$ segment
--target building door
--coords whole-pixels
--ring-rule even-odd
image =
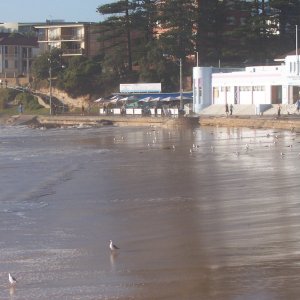
[[[299,98],[300,100],[300,86],[293,86],[293,95],[292,104],[296,103]]]
[[[271,89],[271,100],[272,104],[282,104],[282,86],[272,86]]]
[[[239,96],[239,87],[235,86],[234,89],[234,104],[239,104],[239,99],[240,101]]]

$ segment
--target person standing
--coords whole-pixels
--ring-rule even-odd
[[[227,102],[225,105],[225,110],[227,117],[229,113],[229,107]]]
[[[233,111],[233,104],[230,104],[230,115],[232,115]]]
[[[279,104],[278,107],[277,112],[279,118],[281,114],[281,107]]]
[[[297,102],[297,112],[299,115],[300,107],[300,99],[298,99]]]
[[[18,110],[19,110],[19,114],[22,114],[23,112],[23,103],[21,103],[23,102],[19,103]]]

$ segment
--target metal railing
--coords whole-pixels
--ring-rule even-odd
[[[62,35],[56,35],[50,36],[42,35],[38,36],[38,41],[77,41],[82,41],[84,39],[84,35],[83,34],[79,34],[69,35],[64,34]]]
[[[83,49],[65,49],[64,47],[63,51],[63,55],[68,55],[81,54],[79,55],[83,54]]]

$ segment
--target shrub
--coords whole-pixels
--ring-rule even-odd
[[[0,109],[4,109],[7,108],[9,102],[13,101],[14,100],[16,96],[19,92],[15,90],[3,88],[1,88],[0,91]]]
[[[36,110],[42,108],[42,107],[38,102],[37,98],[30,94],[25,92],[23,93],[19,93],[16,98],[17,103],[23,103],[25,110]]]

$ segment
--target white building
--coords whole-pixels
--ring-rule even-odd
[[[258,66],[248,67],[244,69],[238,70],[221,69],[209,67],[195,67],[193,71],[193,108],[194,112],[199,113],[205,108],[211,105],[218,104],[226,105],[224,103],[239,105],[255,105],[259,110],[259,106],[277,104],[294,104],[298,99],[300,94],[299,55],[290,55],[285,57],[281,65],[265,66]]]

